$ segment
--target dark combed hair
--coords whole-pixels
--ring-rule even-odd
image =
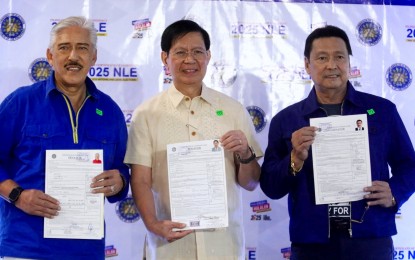
[[[349,55],[352,55],[352,51],[349,39],[346,33],[341,29],[335,26],[329,25],[327,25],[327,26],[315,29],[307,38],[305,44],[304,52],[304,56],[309,59],[312,47],[312,45],[313,41],[319,38],[336,37],[340,38],[345,42],[347,50]]]
[[[204,42],[206,50],[209,50],[210,46],[210,40],[209,35],[206,30],[205,30],[199,25],[195,22],[191,20],[178,20],[167,27],[164,31],[161,37],[161,50],[168,53],[175,41],[176,41],[188,33],[193,32],[198,32],[202,35]]]

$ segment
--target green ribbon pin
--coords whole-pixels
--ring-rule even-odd
[[[368,115],[374,115],[375,113],[374,109],[371,109],[367,110]]]

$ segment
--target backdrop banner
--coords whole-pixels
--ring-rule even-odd
[[[139,104],[168,87],[172,80],[168,70],[164,68],[160,58],[160,37],[165,27],[175,21],[184,18],[191,19],[202,25],[211,35],[211,59],[205,81],[207,85],[240,101],[250,112],[262,149],[266,148],[270,120],[280,110],[306,97],[313,85],[305,70],[303,54],[305,39],[312,30],[327,24],[339,26],[348,33],[353,51],[350,80],[357,90],[374,94],[389,99],[396,104],[413,143],[415,142],[415,87],[412,81],[415,70],[415,3],[411,0],[342,0],[324,1],[302,0],[296,1],[182,0],[73,0],[69,1],[59,0],[0,0],[0,102],[15,89],[46,78],[52,71],[46,59],[46,50],[49,44],[49,33],[52,26],[62,19],[74,15],[85,15],[94,21],[98,35],[98,59],[96,65],[90,69],[89,75],[101,90],[110,95],[119,105],[124,112],[126,124],[129,125],[133,111]],[[266,197],[259,187],[255,191],[243,193],[247,259],[273,260],[278,259],[288,259],[290,255],[290,243],[288,231],[289,220],[286,197],[275,201]],[[106,232],[106,256],[112,259],[129,260],[142,258],[145,228],[130,195],[127,199],[115,204],[105,203]],[[395,259],[415,259],[415,200],[413,196],[399,211],[396,216],[398,235],[394,236]]]

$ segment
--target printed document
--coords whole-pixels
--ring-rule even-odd
[[[228,226],[228,212],[224,152],[222,147],[218,146],[217,140],[205,140],[201,141],[171,144],[167,145],[169,190],[172,221],[176,222],[185,223],[186,227],[180,230],[197,229],[223,228]]]
[[[92,194],[90,186],[92,178],[103,172],[103,150],[46,150],[46,171],[45,192],[59,201],[61,209],[58,216],[52,219],[44,218],[44,238],[81,239],[102,239],[104,236],[104,193]]]
[[[371,172],[368,133],[368,125],[366,113],[358,115],[340,116],[317,118],[310,119],[310,125],[318,128],[315,140],[312,146],[315,193],[316,204],[324,204],[345,202],[361,200],[366,193],[363,188],[371,185]]]

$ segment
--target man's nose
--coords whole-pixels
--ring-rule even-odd
[[[338,64],[336,60],[336,58],[332,57],[330,58],[329,59],[327,65],[329,68],[336,68]]]
[[[78,60],[78,58],[79,56],[77,51],[76,48],[74,48],[70,51],[69,55],[69,59],[72,60]]]
[[[184,60],[186,62],[193,62],[197,59],[194,58],[194,54],[192,52],[188,52]]]

